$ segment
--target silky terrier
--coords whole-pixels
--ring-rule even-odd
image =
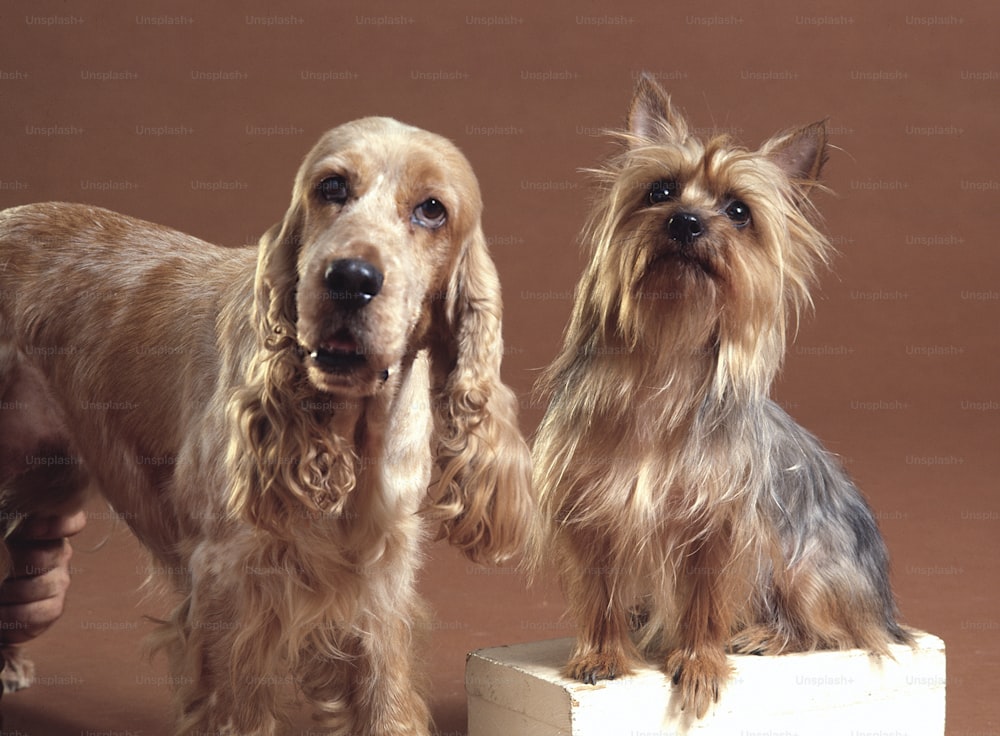
[[[828,153],[824,122],[778,134],[753,153],[724,136],[699,140],[655,81],[643,76],[633,96],[621,152],[596,174],[604,185],[583,237],[590,259],[576,290],[574,307],[562,349],[538,385],[552,401],[535,437],[535,478],[550,535],[547,547],[555,556],[579,636],[565,675],[589,683],[629,674],[644,656],[657,656],[674,684],[673,707],[703,718],[731,674],[727,653],[767,655],[807,650],[861,648],[884,655],[892,643],[911,643],[912,637],[899,623],[889,580],[887,551],[872,511],[834,457],[769,398],[769,389],[783,359],[788,329],[811,304],[808,288],[833,251],[809,201]]]

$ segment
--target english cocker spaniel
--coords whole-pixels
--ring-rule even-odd
[[[280,725],[290,697],[305,698],[323,726],[342,734],[427,734],[429,709],[413,685],[411,639],[420,604],[414,587],[421,546],[434,528],[476,562],[496,562],[517,554],[531,532],[533,499],[528,451],[517,426],[515,395],[501,381],[501,308],[498,278],[481,231],[481,194],[469,163],[454,145],[437,135],[385,118],[365,118],[328,131],[306,157],[297,174],[289,211],[253,248],[220,248],[172,230],[90,206],[48,203],[13,208],[0,213],[0,500],[9,528],[34,511],[98,488],[150,551],[183,598],[154,642],[168,653],[176,686],[177,733],[272,734]]]

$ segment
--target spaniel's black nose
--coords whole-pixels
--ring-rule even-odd
[[[383,282],[383,274],[370,262],[360,259],[337,259],[328,265],[324,278],[329,298],[345,309],[357,309],[365,306],[380,292]]]

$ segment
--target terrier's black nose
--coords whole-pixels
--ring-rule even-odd
[[[380,292],[383,282],[383,274],[370,262],[360,259],[337,259],[328,265],[324,278],[329,298],[345,309],[357,309],[365,306]]]
[[[674,240],[685,245],[689,245],[696,239],[705,233],[704,225],[699,217],[689,212],[680,212],[671,216],[667,223],[667,230],[670,237]]]

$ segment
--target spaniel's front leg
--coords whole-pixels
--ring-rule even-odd
[[[429,736],[429,709],[416,688],[412,671],[412,619],[407,601],[399,601],[399,609],[382,611],[366,615],[358,628],[363,630],[343,644],[344,651],[332,655],[313,650],[303,660],[302,691],[316,710],[316,719],[338,736]]]
[[[268,736],[275,734],[283,718],[282,692],[289,681],[284,653],[285,635],[262,591],[268,579],[246,564],[246,559],[240,555],[240,544],[227,541],[201,543],[190,560],[191,592],[173,614],[168,629],[160,635],[160,646],[167,651],[177,686],[175,696],[179,717],[178,736],[205,734]],[[276,580],[282,576],[268,575]]]

